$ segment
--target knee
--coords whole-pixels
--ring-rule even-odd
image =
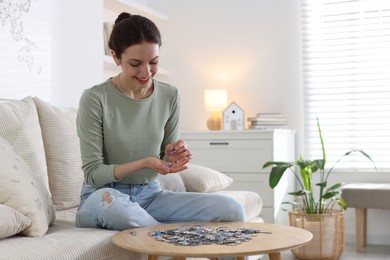
[[[229,210],[232,212],[231,215],[231,221],[234,222],[241,222],[245,221],[245,212],[243,207],[239,202],[234,199],[231,198],[230,206]]]
[[[224,216],[220,216],[224,219],[221,221],[234,222],[241,222],[245,221],[245,212],[242,205],[236,200],[230,197],[221,195],[221,200],[223,200],[218,203],[221,211],[220,211],[223,215]]]
[[[103,207],[106,208],[110,206],[114,199],[110,191],[105,191],[102,195],[102,197],[99,204]]]
[[[103,188],[105,189],[98,190],[92,193],[81,203],[76,215],[76,226],[79,227],[101,228],[102,226],[101,219],[105,212],[110,206],[113,203],[114,199],[109,188]]]
[[[139,204],[140,203],[130,201],[129,196],[118,191],[114,190],[115,191],[109,191],[102,193],[101,201],[99,206],[103,207],[102,222],[102,226],[105,228],[115,230],[124,230],[130,228],[159,224],[156,220],[151,217]]]

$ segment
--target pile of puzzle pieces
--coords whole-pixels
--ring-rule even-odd
[[[164,230],[166,231],[154,231],[147,233],[153,237],[157,240],[168,243],[172,243],[177,245],[188,246],[196,246],[210,244],[228,245],[232,246],[240,244],[247,241],[251,240],[251,237],[258,233],[269,234],[271,232],[262,231],[258,229],[227,229],[227,227],[205,227],[201,224],[196,224],[192,226],[186,224],[179,228]]]

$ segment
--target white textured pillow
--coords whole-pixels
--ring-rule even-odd
[[[32,221],[32,225],[23,230],[22,234],[35,237],[45,235],[50,224],[54,223],[55,215],[54,208],[48,192],[38,179],[33,174],[31,169],[28,164],[24,161],[4,139],[0,137],[0,191],[1,189],[0,203],[17,210]]]
[[[162,189],[177,192],[185,192],[186,190],[185,186],[181,177],[178,173],[171,173],[173,174],[168,174],[164,175],[160,174],[158,176],[158,180],[160,181],[160,185]]]
[[[4,205],[0,204],[0,239],[6,238],[14,235],[17,234],[22,231],[28,227],[32,224],[32,221],[28,218],[14,209]]]
[[[56,210],[62,210],[78,206],[80,202],[80,194],[84,178],[81,168],[82,163],[80,150],[79,139],[77,135],[76,124],[77,108],[64,108],[54,106],[34,96],[34,100],[37,107],[44,145],[46,157],[48,173],[49,183],[53,203]]]
[[[192,164],[188,164],[188,169],[184,170],[179,173],[182,178],[187,191],[190,192],[213,192],[222,190],[228,187],[233,183],[233,179],[225,174],[220,172],[213,169],[202,166]]]
[[[32,97],[29,96],[19,101],[12,101],[0,104],[0,136],[4,138],[14,149],[17,154],[20,155],[31,168],[34,175],[44,185],[50,194],[48,181],[46,161],[41,131],[36,107]]]

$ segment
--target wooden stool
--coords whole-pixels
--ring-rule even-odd
[[[352,183],[345,185],[342,189],[342,197],[347,205],[347,206],[355,208],[356,224],[356,248],[357,252],[361,252],[361,247],[367,245],[367,208],[386,209],[390,209],[390,183]]]

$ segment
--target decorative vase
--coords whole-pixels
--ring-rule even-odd
[[[319,259],[333,260],[337,259],[342,255],[345,245],[345,230],[344,211],[340,210],[330,210],[323,214],[307,214],[303,212],[290,212],[289,215],[290,226],[298,227],[310,231],[313,235],[313,239],[307,244],[301,247],[292,250],[293,255],[298,259],[314,260]]]

